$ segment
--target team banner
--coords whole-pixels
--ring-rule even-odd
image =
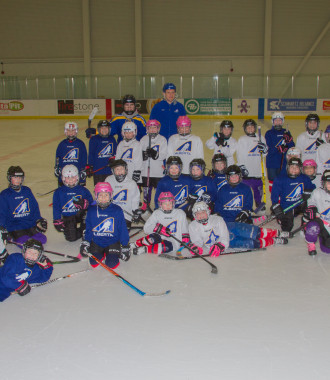
[[[289,112],[309,112],[316,111],[317,103],[317,99],[312,98],[308,99],[303,99],[293,98],[289,99],[273,98],[268,98],[267,101],[267,111],[276,112],[274,111]]]
[[[232,99],[232,115],[245,117],[258,115],[258,99],[246,99],[242,98],[244,99]]]
[[[217,98],[213,99],[207,98],[196,98],[194,99],[184,99],[184,104],[187,115],[228,115],[232,114],[232,98]]]
[[[99,108],[98,115],[106,115],[106,105],[105,99],[61,99],[57,101],[57,115],[67,115],[88,116],[94,107]]]

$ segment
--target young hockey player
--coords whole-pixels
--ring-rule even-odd
[[[228,167],[226,172],[227,184],[221,187],[222,188],[218,191],[214,211],[222,216],[226,223],[234,221],[252,223],[250,219],[253,202],[253,195],[250,187],[242,182],[242,173],[240,168],[236,165],[232,165]]]
[[[243,183],[250,186],[253,191],[256,208],[262,203],[263,188],[261,164],[261,154],[266,157],[268,149],[265,140],[263,136],[261,136],[261,142],[257,136],[257,123],[252,119],[246,119],[243,124],[245,135],[240,137],[237,144],[237,161],[238,165],[241,169],[243,178]]]
[[[31,291],[30,283],[42,283],[48,281],[52,275],[53,267],[51,262],[43,253],[43,247],[40,241],[30,238],[23,244],[22,253],[12,253],[5,262],[4,266],[0,268],[0,303],[6,299],[15,291],[19,296],[24,296]]]
[[[227,160],[226,156],[222,153],[217,153],[219,154],[215,154],[212,158],[212,169],[213,170],[209,171],[208,176],[211,177],[215,184],[217,188],[217,191],[224,185],[227,183],[226,178]]]
[[[170,236],[172,235],[185,243],[189,243],[188,225],[185,213],[181,210],[174,207],[175,201],[173,194],[170,192],[161,192],[158,199],[159,209],[155,210],[145,223],[144,228],[144,232],[148,235],[131,244],[131,251],[133,254],[152,253],[157,254],[166,253],[177,250],[180,246],[180,244]]]
[[[265,135],[265,138],[268,149],[268,154],[266,160],[267,173],[269,184],[269,190],[271,193],[274,179],[280,175],[282,167],[286,167],[286,160],[285,155],[288,149],[295,145],[292,138],[291,134],[287,129],[283,129],[284,121],[284,116],[282,112],[274,112],[272,116],[272,129],[267,131]]]
[[[112,203],[112,190],[111,185],[107,182],[100,182],[96,184],[94,189],[96,204],[90,207],[87,212],[86,223],[86,230],[84,238],[80,246],[80,252],[83,257],[88,253],[92,253],[96,258],[102,261],[105,259],[105,264],[113,269],[120,265],[119,260],[128,261],[130,257],[129,240],[129,235],[122,209],[118,206]],[[99,265],[94,259],[90,258],[89,261],[93,269]]]
[[[94,181],[94,185],[99,182],[104,182],[105,178],[111,174],[111,170],[109,166],[109,160],[114,159],[116,154],[117,146],[116,139],[112,136],[109,135],[111,130],[109,122],[106,120],[99,121],[97,126],[98,134],[92,137],[89,142],[88,165],[86,168],[86,173],[88,177],[93,176]]]
[[[167,159],[166,164],[166,169],[167,175],[160,180],[157,187],[154,199],[155,203],[155,208],[159,208],[158,201],[159,196],[163,192],[170,192],[174,194],[175,202],[175,207],[183,209],[187,207],[188,203],[187,200],[188,196],[191,192],[192,181],[190,177],[182,175],[182,166],[183,166],[181,158],[177,156],[172,156]]]
[[[177,134],[171,136],[168,141],[168,147],[167,156],[179,156],[183,163],[182,174],[189,174],[189,165],[192,159],[197,158],[204,158],[203,144],[201,138],[195,135],[191,135],[191,120],[186,116],[179,116],[176,123],[177,125]]]
[[[116,155],[116,159],[121,159],[127,162],[128,170],[128,177],[132,179],[139,184],[142,182],[141,177],[142,166],[143,164],[141,143],[136,140],[137,128],[134,122],[128,121],[123,124],[122,129],[122,135],[124,139],[118,144]]]
[[[7,238],[8,234],[4,231],[1,231],[0,229],[0,267],[3,265],[9,256],[8,252],[6,248]]]
[[[235,162],[233,156],[237,149],[237,141],[232,136],[233,131],[234,127],[233,123],[229,120],[223,120],[220,125],[220,133],[216,132],[210,139],[206,141],[206,145],[209,149],[214,150],[214,155],[218,153],[223,153],[227,159],[228,165],[233,165]]]
[[[295,146],[288,149],[286,153],[286,162],[287,162],[292,158],[297,158],[301,159],[302,153],[301,154],[301,149]],[[286,172],[286,167],[283,166],[281,170],[280,175],[286,175],[287,171]]]
[[[64,186],[59,187],[54,193],[53,198],[53,225],[58,232],[63,232],[66,240],[72,242],[81,238],[85,229],[85,217],[88,206],[93,202],[92,195],[86,187],[79,185],[79,173],[77,168],[73,165],[66,165],[62,170],[62,181]]]
[[[176,100],[176,86],[172,83],[166,83],[163,87],[163,95],[164,99],[159,102],[160,103],[155,104],[151,111],[150,119],[155,119],[159,121],[161,125],[160,134],[168,140],[171,136],[177,133],[176,122],[179,116],[185,116],[186,112],[184,107],[181,103]]]
[[[141,144],[143,156],[142,183],[144,194],[144,199],[149,206],[152,194],[152,188],[156,189],[159,181],[164,175],[164,170],[163,163],[167,155],[167,139],[159,134],[160,128],[160,124],[157,120],[149,119],[146,124],[147,133],[148,134],[141,139]]]
[[[307,175],[315,186],[319,188],[321,184],[318,180],[317,173],[317,166],[316,162],[312,159],[308,159],[303,162],[303,174]]]
[[[23,185],[25,175],[20,166],[10,166],[7,172],[7,178],[9,183],[9,187],[1,192],[0,197],[0,230],[2,231],[7,230],[11,238],[16,242],[22,244],[30,238],[33,238],[40,241],[43,245],[48,240],[44,234],[47,229],[47,220],[41,217],[40,213],[39,206],[30,188]]]
[[[64,132],[67,138],[60,142],[56,150],[55,164],[54,173],[58,180],[59,187],[63,185],[61,178],[61,171],[65,165],[72,164],[76,166],[79,170],[80,178],[79,182],[82,186],[86,184],[86,175],[87,155],[87,151],[85,145],[83,141],[77,138],[78,131],[78,127],[77,123],[73,122],[65,122]]]
[[[291,158],[287,164],[287,175],[280,176],[275,179],[271,197],[272,204],[271,209],[275,215],[279,224],[281,225],[282,231],[291,231],[294,223],[294,216],[298,215],[301,211],[302,213],[306,207],[307,201],[312,192],[315,188],[315,185],[311,182],[310,178],[303,174],[302,173],[302,161],[298,158]],[[283,210],[300,200],[304,201],[301,204],[286,213]]]
[[[324,135],[325,143],[323,144],[317,149],[316,160],[318,172],[321,175],[326,169],[330,169],[330,153],[329,155],[330,149],[330,125],[328,125],[324,133]]]
[[[124,215],[127,227],[129,230],[131,227],[131,223],[138,223],[140,219],[142,212],[139,208],[140,196],[140,192],[136,182],[131,179],[127,177],[128,170],[127,163],[121,159],[113,160],[111,164],[113,175],[107,177],[105,181],[109,183],[113,189],[113,193],[112,200],[113,204],[117,205],[124,211]],[[133,215],[133,221],[130,215],[134,214]]]
[[[305,120],[306,131],[302,133],[298,136],[296,146],[301,149],[302,154],[302,158],[301,156],[302,161],[309,159],[316,159],[316,154],[318,147],[324,143],[322,136],[322,132],[319,131],[320,119],[317,114],[308,114]]]

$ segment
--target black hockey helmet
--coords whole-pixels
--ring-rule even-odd
[[[166,171],[168,176],[173,179],[178,179],[181,174],[183,166],[183,164],[181,158],[177,156],[171,156],[167,159],[166,164]],[[172,165],[175,165],[179,167],[179,174],[177,175],[171,175],[169,171],[169,170]]]
[[[287,174],[290,178],[297,178],[302,172],[302,166],[303,168],[302,162],[300,158],[293,157],[291,158],[288,160],[286,168]],[[301,171],[297,174],[290,174],[289,170],[290,166],[294,166],[294,165],[298,166],[300,170]]]
[[[100,120],[97,125],[98,132],[101,136],[106,137],[108,137],[111,131],[110,122],[106,120]],[[107,127],[108,129],[108,133],[104,135],[103,136],[100,132],[100,128],[102,127]]]
[[[231,128],[232,130],[234,129],[234,125],[233,125],[232,121],[228,120],[223,120],[220,125],[220,132],[222,132],[222,129],[225,128]]]
[[[213,171],[218,173],[223,174],[227,168],[227,157],[222,153],[216,153],[212,158],[212,167]],[[221,172],[216,169],[215,164],[218,162],[224,162],[225,164],[225,168]]]
[[[242,180],[242,173],[240,167],[237,165],[231,165],[227,168],[226,173],[226,177],[227,183],[233,186],[235,186],[239,184]],[[237,175],[239,176],[239,180],[238,182],[233,184],[233,183],[230,182],[230,177],[233,175]]]
[[[194,180],[198,180],[202,178],[205,171],[206,165],[205,161],[203,159],[199,158],[196,158],[192,160],[189,165],[189,171],[190,175]],[[195,165],[196,166],[200,168],[202,172],[201,175],[197,176],[194,176],[192,173],[192,169]]]
[[[9,186],[15,190],[19,190],[24,180],[25,174],[21,167],[19,166],[10,166],[7,171],[7,179],[9,183]],[[22,180],[20,185],[13,185],[11,182],[11,178],[14,177],[22,177]]]
[[[126,178],[128,171],[128,167],[127,162],[122,159],[118,159],[116,160],[112,160],[109,165],[112,170],[115,177],[118,182],[122,182]],[[114,169],[119,166],[123,166],[125,170],[125,174],[116,175],[114,172]]]
[[[330,189],[329,191],[325,185],[325,182],[330,182],[330,169],[326,169],[323,173],[321,179],[323,189],[328,193],[330,193]]]
[[[252,119],[248,119],[244,121],[243,126],[244,131],[247,136],[254,137],[256,136],[257,127],[257,123]],[[250,133],[247,133],[246,128],[249,126],[253,126],[254,128],[254,132]]]
[[[312,114],[308,114],[305,120],[305,124],[307,132],[312,135],[318,130],[320,122],[320,119],[318,115],[316,114],[310,113]],[[310,121],[316,121],[317,123],[317,128],[315,130],[311,130],[308,126],[308,125]]]
[[[42,243],[38,240],[31,238],[30,237],[23,245],[22,250],[22,254],[27,265],[32,266],[37,262],[39,261],[43,253],[44,249]],[[28,258],[26,258],[26,251],[29,249],[33,249],[38,251],[39,253],[38,257],[37,258],[33,260]]]
[[[134,105],[136,104],[136,100],[134,96],[129,94],[128,94],[124,96],[122,100],[122,104],[123,106],[127,103],[133,103]]]

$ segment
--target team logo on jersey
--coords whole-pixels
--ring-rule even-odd
[[[282,145],[283,145],[284,141],[284,140],[282,137],[278,143],[277,143],[275,147],[277,148]]]
[[[186,185],[185,184],[175,196],[175,202],[176,204],[180,204],[184,202],[188,196],[188,186]]]
[[[110,233],[110,234],[114,232],[114,219],[113,217],[109,217],[101,222],[100,224],[95,227],[94,227],[92,231],[95,232],[95,235],[100,236],[105,235]]]
[[[323,211],[320,215],[324,217],[324,219],[328,219],[330,216],[330,206],[329,208]]]
[[[220,237],[219,235],[215,234],[216,233],[212,229],[208,238],[205,244],[208,245],[212,246],[213,245],[217,242]]]
[[[226,179],[224,179],[218,183],[217,184],[217,188],[219,191],[220,188],[226,184],[227,184],[227,183]]]
[[[326,165],[330,165],[330,159],[329,159],[323,164]]]
[[[315,140],[312,144],[305,148],[305,151],[312,151],[317,149],[316,141]]]
[[[286,197],[286,198],[291,200],[292,201],[300,199],[304,189],[304,185],[301,183],[296,186],[295,187]]]
[[[249,152],[249,154],[253,154],[252,155],[256,153],[260,154],[259,153],[258,149],[257,151],[258,145],[256,145],[256,146],[252,148]]]
[[[77,209],[73,201],[74,200],[78,200],[82,198],[82,196],[80,195],[76,195],[70,199],[62,208],[63,211],[69,212],[73,212],[77,211]]]
[[[205,191],[206,193],[207,191],[207,186],[201,186],[195,193],[198,197],[199,199]]]
[[[74,148],[70,150],[63,158],[63,160],[78,160],[79,154],[79,148]]]
[[[224,205],[224,207],[229,208],[242,208],[243,206],[243,195],[238,195]]]
[[[120,191],[113,196],[113,201],[115,204],[127,202],[128,196],[128,190],[126,189],[124,189]]]
[[[152,149],[158,152],[159,154],[160,146],[161,145],[155,145],[151,147],[153,148]]]
[[[24,268],[25,272],[20,274],[17,274],[15,278],[18,282],[24,281],[32,275],[32,270],[29,268]]]
[[[107,158],[112,156],[113,154],[113,143],[109,143],[98,153],[98,157],[101,158]]]
[[[187,142],[186,142],[177,148],[176,151],[178,153],[182,153],[186,152],[190,153],[192,148],[192,143],[193,142],[189,141]]]
[[[29,200],[30,199],[26,198],[17,206],[13,212],[14,215],[19,216],[24,216],[29,213],[30,213]]]
[[[172,234],[176,232],[177,232],[177,221],[175,221],[171,222],[168,226],[167,224],[167,228],[169,228]]]
[[[129,148],[124,152],[123,153],[121,157],[124,161],[126,159],[128,160],[132,160],[133,156],[133,148]]]

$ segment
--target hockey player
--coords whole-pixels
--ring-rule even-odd
[[[253,204],[253,198],[251,188],[242,182],[242,173],[240,168],[236,165],[232,165],[228,167],[226,172],[227,184],[221,187],[217,194],[217,199],[215,205],[214,211],[222,216],[226,223],[237,221],[237,222],[252,223],[250,217]]]
[[[88,210],[86,220],[86,230],[84,238],[80,246],[80,254],[85,257],[87,253],[92,253],[98,259],[102,261],[105,259],[105,264],[113,269],[120,265],[119,260],[128,261],[130,257],[129,240],[129,236],[122,209],[118,206],[112,203],[112,190],[111,185],[107,182],[100,182],[95,185],[94,191],[96,200],[96,205],[91,206]],[[94,259],[90,258],[89,261],[93,269],[99,265]]]
[[[132,95],[125,95],[122,101],[123,108],[123,112],[113,117],[110,122],[111,130],[110,136],[117,135],[117,141],[118,145],[123,138],[122,133],[122,128],[124,124],[128,121],[132,121],[136,126],[137,130],[136,137],[135,137],[137,141],[140,141],[142,137],[146,135],[146,122],[144,118],[139,114],[136,108],[136,98]]]
[[[9,256],[3,267],[0,268],[0,302],[1,302],[8,298],[14,290],[19,296],[24,296],[31,291],[30,283],[42,283],[48,281],[52,275],[53,267],[51,262],[43,253],[43,247],[40,241],[30,238],[23,244],[22,253],[14,253]]]
[[[300,148],[302,155],[301,159],[303,161],[307,159],[313,159],[315,160],[318,147],[324,143],[322,136],[322,132],[319,131],[320,119],[317,114],[308,114],[305,120],[306,131],[302,133],[298,136],[296,146]]]
[[[122,135],[124,139],[119,144],[117,148],[116,159],[121,159],[127,162],[128,170],[128,177],[132,179],[139,184],[142,182],[141,175],[143,161],[142,158],[142,152],[141,143],[136,140],[137,128],[134,122],[128,121],[123,124],[122,129]]]
[[[222,153],[226,156],[228,165],[233,165],[235,162],[233,156],[237,149],[237,143],[236,139],[232,137],[234,127],[233,123],[229,120],[223,120],[220,125],[220,133],[216,132],[210,139],[206,141],[206,145],[209,149],[214,150],[214,155],[218,153]]]
[[[93,176],[94,181],[94,185],[98,182],[104,182],[105,178],[111,174],[111,170],[109,166],[109,160],[114,159],[116,154],[117,146],[116,139],[112,136],[109,135],[111,130],[109,122],[106,120],[100,120],[97,125],[98,135],[92,136],[89,142],[88,165],[86,169],[87,175],[89,177]]]
[[[25,175],[20,166],[10,166],[7,172],[7,178],[9,183],[9,187],[1,192],[0,199],[0,230],[3,231],[5,230],[9,232],[9,236],[16,242],[22,244],[30,238],[33,238],[40,241],[43,245],[48,240],[44,234],[47,229],[47,220],[41,217],[40,213],[39,206],[30,188],[23,185]]]
[[[217,191],[224,185],[227,183],[226,178],[227,160],[226,156],[222,153],[217,153],[219,154],[215,154],[212,158],[212,169],[208,174],[212,179],[217,187]]]
[[[314,190],[308,202],[308,206],[304,213],[303,220],[306,224],[305,229],[305,239],[307,243],[309,255],[316,255],[317,253],[315,245],[319,236],[319,240],[321,251],[330,254],[330,170],[328,169],[324,171],[322,178],[322,187]]]
[[[139,189],[135,181],[127,177],[128,170],[127,163],[121,159],[111,161],[111,167],[113,175],[107,177],[105,181],[109,183],[113,189],[113,193],[112,200],[113,204],[117,205],[124,211],[124,215],[126,223],[128,229],[130,229],[132,221],[135,223],[139,222],[142,212],[139,208],[140,194]],[[133,215],[133,220],[129,214]]]
[[[182,174],[189,174],[189,165],[192,159],[197,158],[204,158],[204,154],[203,145],[201,138],[195,135],[191,135],[191,120],[186,116],[179,116],[176,123],[177,125],[177,134],[171,136],[168,141],[168,146],[167,157],[174,156],[179,156],[183,163]]]
[[[188,196],[191,192],[192,181],[190,177],[182,175],[182,166],[183,166],[181,158],[177,156],[172,156],[167,159],[166,164],[166,169],[167,175],[160,180],[157,187],[154,199],[155,201],[155,208],[159,208],[158,201],[159,196],[163,192],[170,192],[174,194],[175,202],[175,207],[178,208],[185,209],[188,204],[187,200]]]
[[[303,174],[307,175],[315,186],[318,187],[320,187],[321,183],[319,183],[317,175],[317,166],[316,162],[312,159],[308,159],[303,162]]]
[[[289,148],[286,153],[286,162],[287,162],[292,158],[297,158],[301,159],[302,156],[301,149],[295,146],[290,148]],[[287,171],[286,172],[286,167],[283,166],[281,170],[280,175],[286,175]]]
[[[179,116],[185,116],[186,112],[184,107],[181,103],[176,100],[176,86],[172,83],[166,83],[163,87],[163,95],[164,99],[159,102],[160,103],[155,104],[151,111],[150,119],[155,119],[159,121],[161,125],[160,134],[168,140],[171,136],[177,133],[176,122]]]
[[[149,206],[152,194],[152,188],[156,189],[159,181],[164,175],[164,168],[163,163],[167,155],[167,141],[165,137],[160,135],[160,124],[157,120],[149,119],[146,124],[147,136],[145,136],[140,140],[143,156],[142,183],[144,194],[144,199]]]
[[[69,121],[65,123],[64,132],[67,138],[60,142],[56,150],[55,164],[54,173],[58,180],[59,187],[63,185],[61,178],[61,171],[65,165],[72,164],[78,168],[80,176],[80,181],[78,182],[82,185],[86,185],[86,175],[87,155],[87,151],[85,145],[83,141],[77,138],[78,131],[78,127],[77,123]]]
[[[261,135],[261,142],[257,136],[257,123],[252,119],[246,119],[243,124],[245,135],[240,137],[237,144],[237,161],[238,165],[241,169],[243,178],[243,183],[249,185],[253,191],[255,203],[257,208],[261,204],[262,200],[263,189],[261,163],[261,154],[266,157],[268,150],[265,139]]]
[[[287,162],[285,156],[287,150],[295,145],[292,137],[290,131],[283,129],[284,122],[285,118],[282,112],[274,112],[272,116],[272,129],[267,131],[265,135],[265,138],[268,149],[268,154],[266,160],[267,173],[269,184],[269,190],[271,193],[274,179],[280,175],[282,167],[286,167]]]
[[[179,243],[170,236],[172,235],[185,243],[189,243],[188,225],[185,213],[181,210],[174,207],[175,201],[173,194],[170,192],[161,192],[158,199],[159,208],[153,212],[144,225],[144,231],[147,236],[137,240],[135,243],[131,244],[131,251],[133,254],[152,253],[156,254],[167,253],[176,250],[180,247]]]
[[[1,231],[0,229],[0,266],[2,266],[5,262],[9,256],[8,252],[6,248],[8,233],[7,235],[6,231]]]
[[[53,225],[58,232],[63,232],[66,240],[72,242],[81,238],[85,229],[85,218],[87,209],[90,204],[92,204],[93,200],[91,193],[86,187],[79,185],[79,173],[77,168],[73,165],[66,165],[62,170],[62,181],[64,185],[54,191],[53,200]]]
[[[324,135],[325,143],[323,144],[317,149],[316,160],[318,172],[321,175],[326,169],[330,169],[330,153],[329,155],[330,149],[330,125],[328,125],[324,133]]]
[[[301,212],[303,212],[307,205],[307,201],[315,187],[315,185],[311,182],[310,178],[303,174],[302,173],[302,161],[298,158],[291,158],[287,164],[287,175],[277,177],[274,184],[271,196],[272,205],[271,210],[275,215],[283,231],[291,231],[294,223],[294,216],[298,215]],[[294,209],[284,213],[284,210],[301,199],[303,202]]]

